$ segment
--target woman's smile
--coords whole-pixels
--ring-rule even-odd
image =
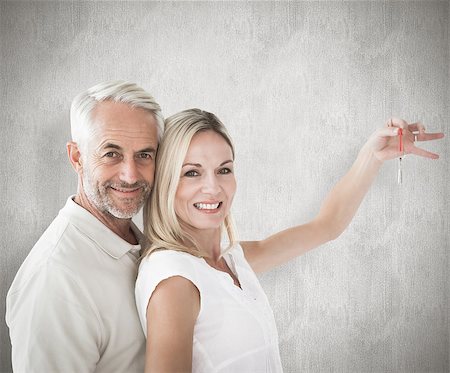
[[[222,205],[222,202],[201,202],[197,203],[194,203],[194,207],[197,208],[197,209],[207,213],[213,213],[217,212]]]

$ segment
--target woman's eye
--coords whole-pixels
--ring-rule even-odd
[[[231,169],[229,168],[223,168],[219,170],[219,174],[227,174],[232,173]]]
[[[187,171],[184,175],[184,176],[191,177],[198,176],[199,174],[198,172],[194,170],[189,170],[191,171]]]

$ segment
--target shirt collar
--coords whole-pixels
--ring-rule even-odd
[[[94,241],[100,249],[115,259],[119,259],[128,253],[128,252],[135,253],[140,250],[141,246],[146,242],[145,237],[132,221],[131,224],[131,228],[139,243],[138,245],[130,244],[108,228],[88,211],[73,201],[74,196],[68,197],[68,199],[64,207],[60,210],[59,214],[67,219],[84,234]]]

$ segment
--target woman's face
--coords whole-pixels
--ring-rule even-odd
[[[185,224],[193,231],[214,230],[218,229],[229,212],[236,189],[236,183],[234,175],[232,150],[223,137],[212,130],[198,132],[192,139],[182,167],[180,179],[175,198],[175,211],[181,222]]]

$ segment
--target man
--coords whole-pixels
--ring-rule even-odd
[[[137,269],[137,258],[144,238],[131,220],[143,205],[150,193],[153,182],[156,150],[164,127],[160,107],[148,93],[134,84],[117,81],[97,85],[74,98],[71,109],[71,123],[72,141],[67,144],[68,157],[78,176],[78,194],[69,198],[66,204],[33,248],[19,270],[7,296],[6,320],[9,327],[12,346],[12,364],[15,372],[109,372],[142,372],[144,368],[145,340],[137,314],[134,297],[134,285]]]

